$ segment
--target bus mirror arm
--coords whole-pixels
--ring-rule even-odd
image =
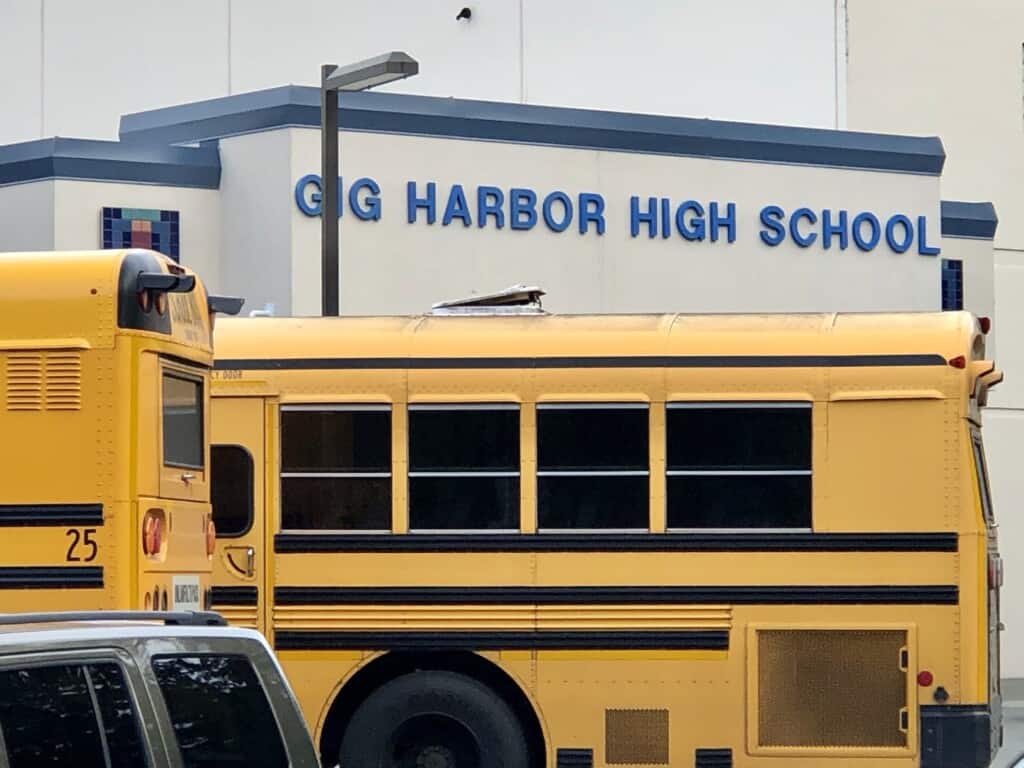
[[[245,301],[245,298],[235,297],[210,295],[208,298],[208,309],[210,313],[218,313],[232,315],[236,315],[240,312]]]
[[[195,288],[195,277],[191,275],[177,275],[158,272],[143,272],[138,273],[137,286],[138,291],[148,290],[172,293],[189,293]]]

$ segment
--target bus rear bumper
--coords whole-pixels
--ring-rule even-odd
[[[921,758],[921,768],[988,768],[999,745],[999,723],[993,721],[992,709],[987,705],[930,705],[920,707]],[[993,735],[993,725],[997,731]]]

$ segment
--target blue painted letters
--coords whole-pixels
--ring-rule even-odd
[[[873,252],[883,243],[892,253],[906,254],[915,244],[918,255],[934,257],[941,248],[928,242],[928,216],[895,213],[883,218],[871,211],[849,211],[844,209],[798,207],[789,212],[779,205],[769,204],[757,211],[758,237],[765,246],[778,247],[790,241],[801,249],[812,248],[846,250],[852,241],[859,252]],[[476,228],[504,229],[507,218],[510,230],[533,231],[542,218],[546,229],[559,235],[574,225],[580,235],[606,234],[606,199],[602,194],[591,192],[571,193],[557,189],[544,194],[528,187],[502,187],[482,185],[476,187]],[[644,230],[648,239],[672,240],[694,243],[726,241],[731,244],[754,235],[746,233],[747,220],[734,202],[684,198],[678,203],[672,197],[629,196],[629,229],[631,238],[639,238]],[[359,221],[381,221],[384,194],[381,185],[371,177],[357,178],[342,196],[342,181],[339,177],[339,217],[346,204]],[[406,208],[408,224],[417,224],[422,210],[427,225],[435,224],[438,212],[438,188],[436,182],[406,181]],[[472,189],[456,183],[443,190],[442,227],[460,221],[465,229],[473,225]],[[292,192],[297,209],[307,217],[320,217],[322,205],[321,179],[314,173],[300,176]]]

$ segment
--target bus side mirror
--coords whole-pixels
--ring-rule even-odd
[[[244,298],[235,297],[210,295],[208,298],[208,311],[211,313],[216,313],[232,315],[237,315],[240,311],[244,303]]]
[[[195,277],[191,275],[177,275],[158,272],[139,272],[137,280],[137,291],[141,292],[146,290],[171,293],[189,293],[195,288]]]

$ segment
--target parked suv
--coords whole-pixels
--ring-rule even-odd
[[[217,613],[98,612],[0,615],[0,767],[25,768],[63,764],[84,768],[201,768],[236,765],[248,768],[313,768],[320,763],[289,686],[263,637],[254,631],[228,627]]]

